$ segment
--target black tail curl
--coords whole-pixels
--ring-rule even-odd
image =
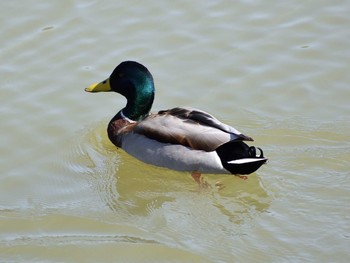
[[[250,157],[249,158],[257,157],[256,150],[257,148],[260,152],[260,156],[259,154],[258,158],[264,158],[263,154],[263,150],[262,149],[258,147],[251,146],[249,147],[249,151],[248,153]]]
[[[267,158],[264,157],[264,154],[262,149],[258,147],[250,146],[241,141],[231,141],[218,147],[216,151],[218,155],[221,160],[223,167],[231,173],[234,174],[240,174],[240,175],[253,173],[262,165],[267,162]],[[251,159],[246,161],[238,162],[231,162],[237,160],[241,159]],[[258,149],[260,153],[257,157],[257,149]]]

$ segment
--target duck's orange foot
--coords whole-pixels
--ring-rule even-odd
[[[191,173],[192,178],[197,182],[200,188],[208,188],[210,186],[208,182],[205,181],[200,172],[199,172],[196,171]]]
[[[199,172],[192,172],[191,175],[192,177],[195,181],[196,182],[199,184],[201,183],[201,173]]]
[[[239,179],[240,178],[244,180],[247,180],[248,178],[248,176],[243,175],[239,175]]]

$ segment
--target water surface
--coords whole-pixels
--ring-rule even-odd
[[[280,1],[274,4],[263,1],[213,2],[187,2],[131,1],[121,2],[77,1],[27,1],[25,6],[16,0],[2,3],[0,22],[2,28],[0,54],[1,89],[0,230],[0,259],[7,262],[348,262],[350,242],[349,176],[350,84],[350,22],[348,1]],[[82,90],[91,83],[105,79],[119,62],[132,59],[145,64],[154,75],[156,86],[155,110],[179,106],[193,106],[207,111],[255,139],[255,144],[263,148],[270,161],[245,181],[233,176],[206,175],[205,179],[210,186],[200,190],[189,175],[145,165],[117,149],[107,140],[106,127],[109,120],[125,103],[125,99],[116,94],[86,94]],[[220,180],[222,188],[214,186]]]

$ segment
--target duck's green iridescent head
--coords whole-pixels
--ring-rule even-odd
[[[126,61],[119,64],[112,73],[109,78],[99,83],[94,84],[85,89],[85,91],[90,92],[115,91],[126,97],[127,101],[127,105],[122,111],[125,116],[130,119],[136,121],[142,120],[150,111],[153,103],[155,90],[154,87],[153,77],[146,67],[137,62],[131,61]]]

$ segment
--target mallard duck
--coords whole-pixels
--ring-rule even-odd
[[[202,173],[239,175],[246,180],[246,175],[254,172],[269,159],[263,157],[263,151],[259,148],[248,145],[242,141],[254,141],[251,137],[245,135],[234,128],[221,122],[213,116],[201,110],[185,107],[178,107],[166,110],[162,110],[155,113],[150,113],[151,108],[154,100],[155,90],[153,78],[148,69],[140,63],[132,61],[126,61],[119,64],[108,78],[102,82],[91,85],[85,91],[92,92],[114,91],[126,97],[127,105],[115,115],[109,123],[107,130],[110,141],[115,145],[129,154],[146,163],[175,170],[192,172],[192,176],[197,178]]]

